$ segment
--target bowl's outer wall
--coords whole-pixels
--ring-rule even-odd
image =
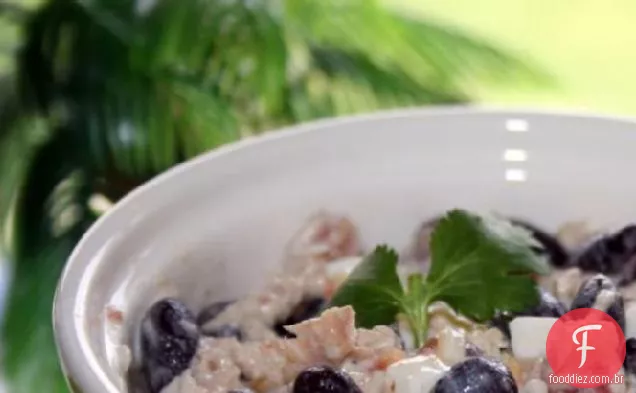
[[[112,393],[125,391],[112,342],[127,340],[126,333],[135,326],[144,309],[159,296],[172,295],[181,297],[194,309],[212,300],[234,298],[259,287],[281,258],[286,242],[309,215],[320,208],[347,214],[358,224],[366,249],[383,241],[403,251],[419,222],[452,207],[498,212],[526,218],[551,230],[566,220],[588,220],[598,226],[615,227],[636,218],[636,183],[630,181],[635,167],[636,124],[626,120],[511,112],[459,110],[437,112],[408,111],[318,122],[220,149],[177,168],[135,191],[95,225],[83,239],[69,261],[57,292],[55,307],[55,328],[61,357],[77,388],[84,393]],[[104,306],[111,305],[124,312],[126,324],[122,329],[104,325]],[[502,159],[505,149],[525,149],[527,162],[507,162]],[[526,182],[505,181],[506,169],[526,170]],[[509,132],[511,118],[513,126],[527,124],[527,132]]]

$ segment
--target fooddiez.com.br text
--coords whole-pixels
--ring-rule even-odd
[[[552,384],[624,384],[624,375],[596,375],[592,376],[575,374],[559,375],[549,374],[549,383]]]

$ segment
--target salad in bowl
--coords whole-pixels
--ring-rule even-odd
[[[269,278],[264,288],[245,297],[214,302],[199,310],[191,310],[177,298],[164,298],[155,302],[147,311],[136,338],[138,351],[131,366],[131,384],[141,391],[153,393],[222,393],[226,392],[283,393],[463,393],[471,392],[514,393],[578,392],[578,388],[549,377],[556,375],[546,356],[546,338],[555,321],[572,310],[593,308],[605,312],[625,333],[636,329],[636,308],[629,308],[634,298],[636,227],[629,226],[615,233],[596,236],[577,225],[565,227],[559,236],[547,234],[530,224],[501,217],[479,215],[463,210],[453,210],[424,224],[416,233],[411,249],[401,255],[385,244],[364,253],[356,224],[346,217],[324,212],[316,213],[289,243],[280,272]],[[595,392],[633,392],[636,373],[636,338],[630,336],[622,343],[626,353],[615,383],[596,383]]]

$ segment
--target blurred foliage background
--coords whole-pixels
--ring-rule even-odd
[[[629,49],[636,44],[636,2],[629,0],[481,0],[477,1],[467,0],[421,1],[417,0],[386,0],[385,4],[413,12],[413,15],[450,23],[491,42],[533,56],[554,78],[556,83],[548,88],[538,85],[513,83],[494,86],[481,83],[473,92],[472,97],[477,101],[491,105],[582,110],[600,113],[632,116],[636,114],[636,77],[632,77],[636,62],[636,51]]]
[[[565,0],[555,3],[550,0],[447,0],[440,2],[401,0],[0,0],[0,226],[11,284],[3,316],[2,365],[11,393],[68,392],[57,362],[50,321],[53,292],[65,260],[78,238],[105,209],[138,185],[177,163],[239,138],[310,119],[398,107],[478,102],[581,107],[634,114],[636,106],[628,97],[636,88],[636,78],[623,78],[636,60],[636,55],[625,50],[636,37],[630,22],[636,14],[636,4],[627,0]],[[601,29],[596,23],[599,18],[614,18]]]

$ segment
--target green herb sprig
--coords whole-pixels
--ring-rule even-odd
[[[379,246],[356,267],[331,299],[330,306],[352,305],[356,313],[357,326],[370,328],[377,325],[386,325],[395,322],[398,314],[402,314],[406,317],[417,347],[423,344],[427,336],[429,306],[436,301],[445,302],[460,314],[479,322],[489,321],[498,312],[519,312],[536,304],[540,299],[533,276],[548,274],[550,270],[546,259],[532,250],[539,245],[525,229],[511,224],[508,220],[482,216],[463,210],[451,210],[436,225],[430,241],[431,265],[427,276],[413,274],[408,277],[406,288],[402,286],[397,270],[398,254],[385,245]]]

